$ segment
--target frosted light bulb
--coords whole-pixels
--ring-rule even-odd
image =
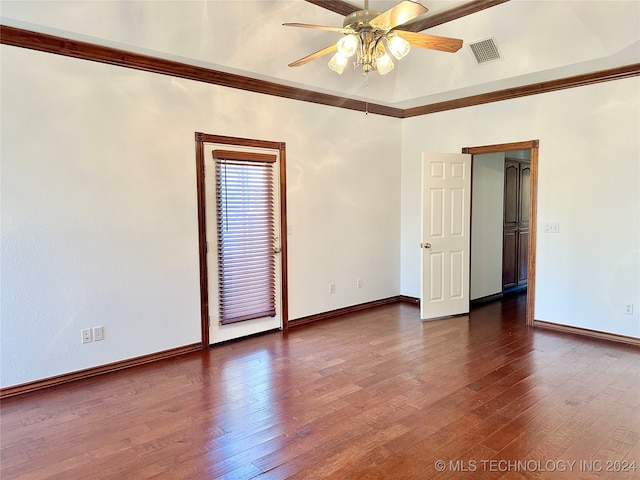
[[[387,46],[389,51],[396,59],[400,60],[408,54],[410,50],[410,45],[408,41],[397,35],[392,35],[387,40]]]
[[[344,56],[337,51],[328,63],[329,68],[339,74],[342,74],[348,62],[348,58]]]
[[[345,36],[337,42],[337,49],[339,53],[343,56],[348,58],[354,55],[356,51],[358,46],[359,40],[358,35],[350,34]]]

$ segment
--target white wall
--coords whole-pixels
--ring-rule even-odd
[[[473,155],[471,240],[470,300],[474,300],[500,293],[502,289],[502,262],[503,228],[504,184],[504,153]]]
[[[1,221],[1,385],[5,387],[194,343],[200,341],[200,306],[194,132],[287,142],[289,247],[289,315],[292,319],[399,294],[400,209],[400,120],[240,91],[16,48],[1,46]],[[105,327],[105,341],[81,345],[80,329],[100,325]],[[328,283],[336,284],[335,294],[329,294]],[[362,289],[355,288],[357,278],[364,280]]]
[[[560,222],[560,234],[539,234],[535,315],[537,319],[639,337],[640,245],[640,79],[634,78],[403,120],[382,117],[255,94],[10,47],[1,46],[1,136],[1,386],[10,386],[200,341],[194,131],[287,142],[289,246],[289,313],[291,319],[399,294],[419,297],[420,152],[425,151],[459,152],[462,147],[541,139],[538,222]],[[80,328],[104,325],[106,340],[81,346]],[[622,315],[624,303],[635,303],[633,316]],[[354,286],[357,278],[363,279],[363,289]],[[336,284],[336,293],[329,294],[329,283]]]
[[[407,119],[403,121],[402,170],[402,215],[401,290],[404,295],[419,296],[419,244],[420,155],[423,150],[438,152],[460,152],[460,148],[539,139],[538,227],[547,222],[560,222],[560,234],[544,234],[538,228],[535,319],[630,336],[640,337],[640,142],[640,78],[627,79]],[[635,303],[634,315],[623,315],[624,303]]]

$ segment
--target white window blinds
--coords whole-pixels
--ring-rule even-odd
[[[277,156],[248,152],[214,150],[213,154],[216,164],[217,241],[220,323],[227,324],[275,315],[275,273],[274,240],[275,231],[273,166]]]

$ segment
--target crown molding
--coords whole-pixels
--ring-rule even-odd
[[[622,79],[640,75],[640,63],[619,67],[546,81],[472,96],[405,109],[403,118],[414,117],[444,111],[523,97],[594,84],[603,82]]]
[[[113,48],[4,25],[0,25],[0,43],[23,48],[170,76],[285,98],[397,118],[407,118],[466,107],[495,102],[632,77],[640,75],[640,63],[634,64],[532,84],[441,102],[404,109],[361,101],[280,84],[231,73],[201,67]]]
[[[102,63],[222,86],[232,88],[291,99],[398,118],[402,117],[403,110],[401,109],[308,90],[240,75],[202,67],[114,48],[32,31],[10,26],[0,25],[0,43],[33,50]]]

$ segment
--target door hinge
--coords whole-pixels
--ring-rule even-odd
[[[208,316],[208,324],[210,328],[211,325],[211,318],[212,317]]]
[[[207,255],[209,252],[209,246],[207,241],[206,244],[206,248],[205,246],[206,250]]]

